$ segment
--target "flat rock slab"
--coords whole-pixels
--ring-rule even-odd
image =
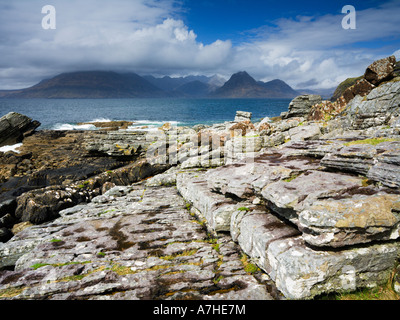
[[[319,168],[319,160],[315,158],[300,155],[296,156],[287,156],[283,153],[278,151],[263,154],[250,161],[239,162],[209,171],[206,178],[208,186],[211,190],[225,194],[232,194],[237,197],[245,199],[259,193],[267,184],[284,179],[290,178],[292,175],[309,170]]]
[[[205,179],[205,173],[201,172],[195,173],[181,173],[177,175],[177,189],[184,199],[191,204],[194,208],[198,210],[201,215],[207,222],[208,227],[214,232],[229,231],[230,229],[230,223],[231,215],[239,208],[244,206],[244,205],[217,193],[211,192],[207,185],[207,181]]]
[[[279,290],[289,299],[310,299],[322,293],[333,291],[352,291],[362,287],[372,287],[386,282],[390,273],[396,264],[397,258],[400,253],[400,246],[395,243],[381,244],[363,248],[356,248],[332,251],[326,250],[316,250],[308,247],[297,229],[286,224],[272,214],[268,214],[263,210],[256,209],[248,213],[238,212],[232,217],[232,234],[243,250],[255,260],[260,268],[267,272],[275,282]]]
[[[62,211],[60,218],[49,224],[28,228],[21,232],[9,242],[0,246],[1,262],[11,257],[15,262],[15,271],[0,271],[0,299],[63,299],[107,299],[111,300],[136,299],[258,299],[267,300],[272,298],[268,292],[271,288],[244,271],[244,266],[240,260],[240,252],[237,245],[227,237],[216,239],[210,238],[200,223],[189,214],[184,201],[177,193],[175,188],[145,188],[141,185],[137,185],[105,202],[101,201],[79,206]]]
[[[374,164],[367,173],[367,177],[372,180],[380,182],[384,185],[391,188],[400,188],[400,142],[391,142],[389,143],[383,143],[380,145],[382,149],[385,148],[384,152],[379,152],[376,158]]]
[[[306,207],[314,201],[320,198],[326,198],[334,196],[345,190],[356,188],[362,186],[362,178],[356,177],[343,174],[319,171],[314,170],[310,170],[297,175],[293,175],[291,178],[282,180],[268,185],[263,189],[261,193],[264,199],[268,201],[273,210],[295,223],[297,223],[299,213]]]
[[[303,232],[303,237],[310,245],[321,246],[342,247],[348,245],[367,243],[374,241],[380,241],[395,240],[399,238],[400,234],[400,196],[395,194],[388,194],[384,192],[380,192],[374,195],[355,194],[349,198],[320,200],[316,201],[310,206],[299,214],[299,224],[300,228]],[[374,193],[374,189],[362,188],[357,192],[368,191]]]
[[[254,205],[239,201],[240,208],[230,212],[230,233],[233,239],[252,260],[273,279],[279,289],[288,299],[310,299],[319,294],[336,291],[348,291],[363,287],[371,287],[384,283],[395,266],[400,249],[399,243],[387,243],[372,245],[368,247],[349,247],[337,249],[311,247],[305,240],[319,244],[314,233],[315,218],[311,214],[293,218],[299,227],[289,223],[279,215],[271,213],[267,207],[260,205]],[[283,200],[287,195],[287,201],[281,202],[281,208],[290,208],[291,212],[304,213],[303,209],[327,200],[321,200],[336,195],[338,201],[349,198],[354,201],[354,189],[362,188],[362,178],[350,176],[310,170],[290,181],[275,182],[269,185],[276,185],[276,199]],[[371,225],[369,232],[380,229],[371,226],[382,217],[381,223],[391,222],[389,229],[396,224],[396,214],[390,210],[397,210],[397,206],[389,207],[397,195],[387,195],[375,203],[373,197],[366,196],[372,203],[349,203],[340,219],[339,214],[323,215],[329,222],[336,217],[340,226],[349,233],[348,239],[357,239],[349,232],[353,226],[355,230]],[[209,197],[216,203],[223,203],[228,200],[219,194],[211,193],[204,182],[204,178],[207,174],[195,177],[186,175],[181,177],[182,182],[178,183],[180,191],[183,185],[189,185],[190,193],[186,189],[182,194],[194,203],[199,203]],[[199,204],[198,209],[213,224],[212,209],[204,204]],[[343,240],[343,233],[339,232],[329,239],[329,244],[334,246]],[[363,205],[372,206],[367,210],[367,215],[375,214],[375,218],[366,219]],[[377,209],[385,198],[387,210],[383,213]],[[358,215],[353,211],[357,207],[362,214]],[[306,183],[301,179],[309,179],[315,183]],[[323,225],[329,227],[329,223],[324,220]],[[289,184],[299,179],[291,188]],[[288,184],[287,189],[282,189],[284,184]],[[367,239],[366,235],[361,235],[362,239]],[[320,234],[321,240],[326,234]],[[343,242],[339,245],[350,244]],[[394,230],[391,235],[396,235]]]

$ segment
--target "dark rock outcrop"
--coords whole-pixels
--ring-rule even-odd
[[[345,80],[339,84],[330,100],[332,102],[336,101],[336,100],[342,96],[345,90],[352,86],[357,82],[362,79],[363,79],[363,76],[359,76],[361,77],[349,78]]]
[[[23,138],[31,134],[36,129],[40,126],[39,122],[35,120],[35,121],[28,117],[15,112],[11,112],[4,116],[0,120],[0,146],[11,145],[21,142]]]
[[[84,181],[79,181],[70,185],[62,186],[51,186],[44,189],[39,189],[27,192],[17,198],[17,206],[15,214],[16,218],[23,222],[29,221],[34,224],[39,224],[56,219],[60,211],[71,207],[81,203],[86,203],[91,201],[95,197],[102,194],[103,186],[107,184],[112,185],[126,186],[137,182],[167,170],[171,166],[160,164],[151,164],[144,159],[124,167],[104,173]]]
[[[312,106],[318,104],[322,102],[322,97],[318,95],[301,95],[292,100],[290,104],[289,105],[289,110],[285,118],[299,117],[303,117],[307,118],[311,111]]]
[[[378,60],[373,63],[367,68],[365,73],[364,76],[365,79],[374,85],[377,85],[382,82],[386,80],[390,80],[393,76],[393,73],[396,62],[396,60],[395,56],[391,56],[386,58]]]
[[[348,79],[339,85],[331,101],[324,101],[313,106],[309,114],[308,120],[329,120],[340,115],[349,115],[349,119],[353,124],[353,128],[366,128],[372,126],[387,124],[392,118],[397,116],[396,109],[398,106],[398,88],[394,83],[399,81],[393,78],[396,74],[394,72],[396,61],[395,56],[391,56],[372,63],[366,70],[364,76],[358,78]]]

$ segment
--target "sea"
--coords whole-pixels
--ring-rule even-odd
[[[275,117],[288,110],[290,99],[174,99],[170,98],[166,99],[154,98],[156,99],[0,99],[0,117],[12,111],[20,113],[42,123],[38,130],[94,130],[95,126],[89,123],[98,122],[103,122],[119,120],[135,121],[134,127],[145,126],[158,127],[167,122],[179,126],[193,126],[199,124],[210,125],[227,121],[233,121],[237,111],[252,112],[252,121],[257,122],[266,117]],[[88,123],[83,125],[79,123]]]

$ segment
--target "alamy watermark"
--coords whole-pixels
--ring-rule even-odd
[[[351,29],[356,29],[356,10],[354,6],[350,5],[347,5],[342,8],[342,13],[347,15],[342,19],[342,28],[346,30]]]
[[[50,5],[46,5],[42,7],[42,14],[46,14],[45,15],[42,19],[42,27],[45,31],[46,30],[52,29],[52,30],[56,29],[56,10],[54,6]]]
[[[56,8],[52,5],[46,5],[42,7],[42,14],[46,14],[42,19],[42,28],[45,30],[52,30],[56,29]],[[347,15],[342,19],[341,25],[343,29],[347,30],[350,29],[356,29],[356,10],[354,6],[350,5],[345,5],[342,9],[342,13]]]

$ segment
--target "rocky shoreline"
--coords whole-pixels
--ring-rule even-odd
[[[166,124],[157,130],[126,130],[126,122],[114,124],[111,129],[100,123],[97,131],[34,131],[38,123],[25,119],[14,142],[23,142],[18,152],[0,153],[1,172],[0,209],[0,299],[151,299],[249,299],[253,300],[308,299],[333,292],[346,292],[379,286],[391,280],[394,292],[400,293],[400,188],[400,77],[396,72],[394,56],[376,62],[368,67],[365,74],[334,101],[322,101],[320,96],[306,95],[295,98],[281,117],[252,123],[251,113],[239,111],[233,121],[210,126],[176,127]]]

